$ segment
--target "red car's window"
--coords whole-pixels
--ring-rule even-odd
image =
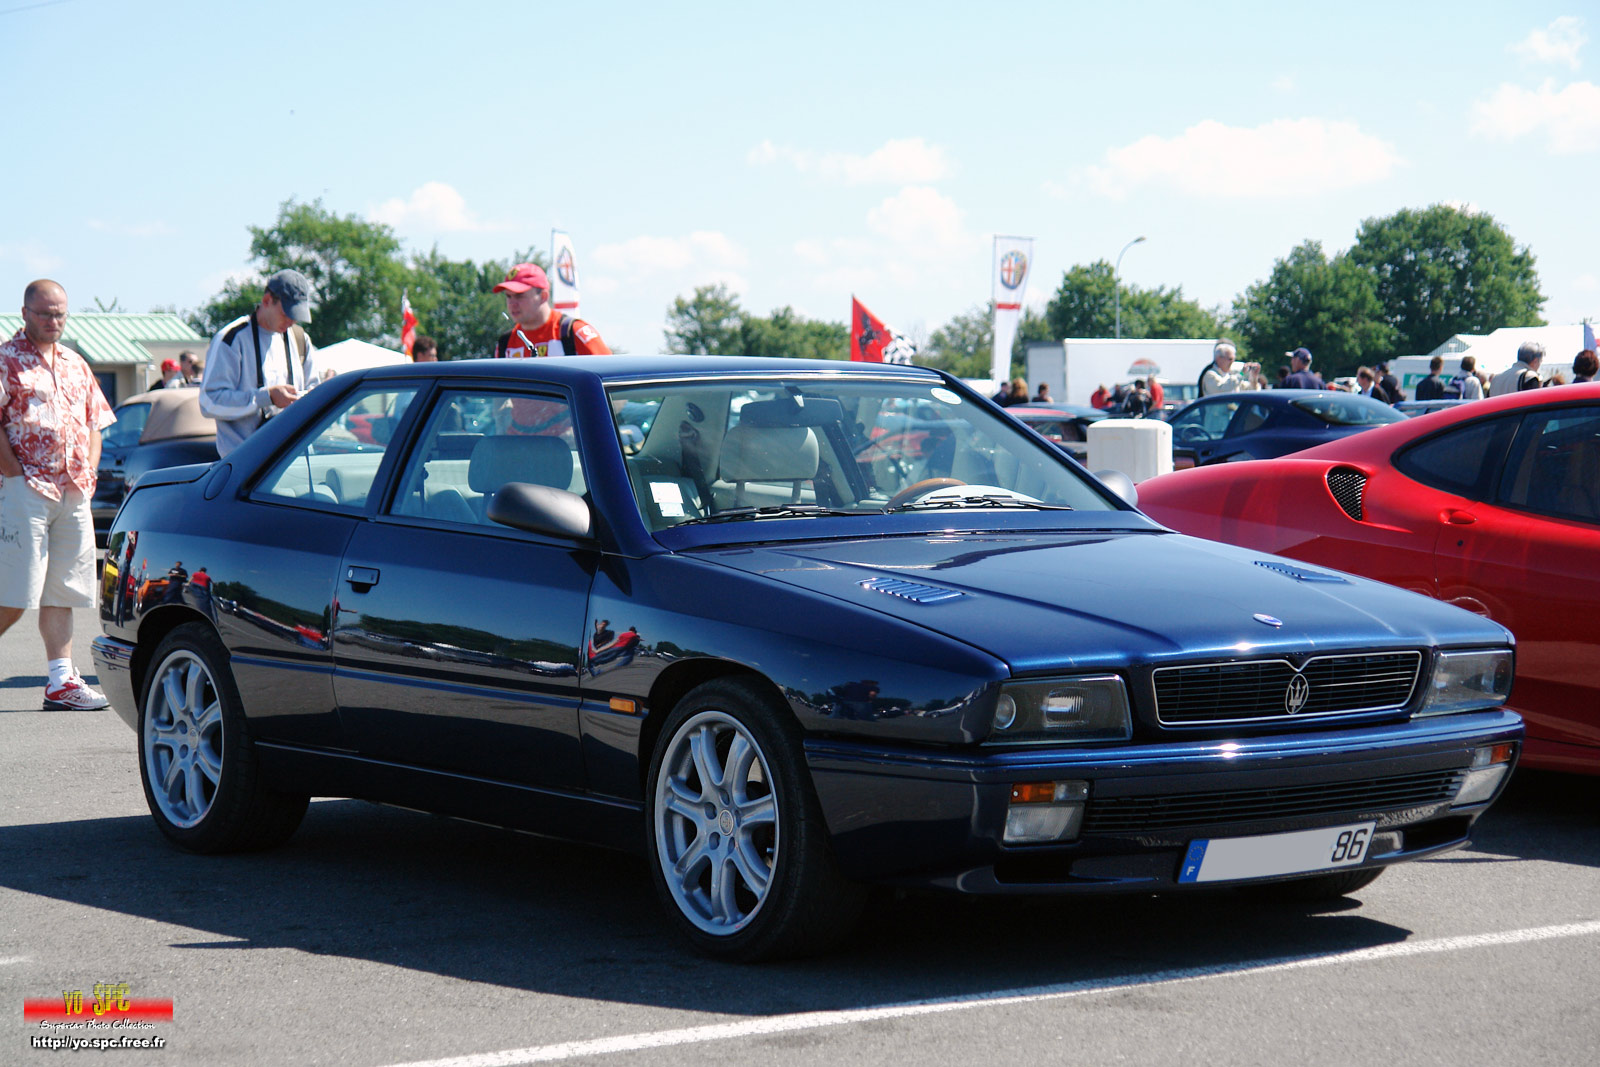
[[[1600,521],[1600,407],[1558,409],[1527,415],[1504,480],[1503,499],[1507,504],[1551,515],[1593,522]]]
[[[1505,455],[1519,420],[1515,415],[1470,423],[1430,437],[1398,453],[1395,458],[1395,466],[1407,476],[1432,487],[1474,499],[1487,499],[1492,496]]]

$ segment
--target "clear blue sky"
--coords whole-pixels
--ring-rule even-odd
[[[1343,250],[1364,219],[1444,201],[1488,212],[1535,253],[1552,323],[1600,315],[1600,6],[1590,3],[1286,3],[736,4],[224,3],[183,0],[0,0],[0,115],[10,135],[0,230],[0,293],[45,273],[65,283],[76,310],[115,298],[128,310],[198,305],[248,264],[248,225],[268,225],[289,197],[389,222],[409,248],[480,260],[547,244],[552,225],[575,235],[584,285],[582,314],[619,348],[655,351],[671,298],[721,280],[759,314],[787,304],[806,316],[844,321],[852,292],[895,328],[920,337],[988,298],[992,234],[1036,237],[1031,300],[1041,306],[1069,266],[1114,257],[1132,237],[1148,236],[1121,264],[1132,284],[1177,286],[1207,306],[1225,305],[1306,238]]]

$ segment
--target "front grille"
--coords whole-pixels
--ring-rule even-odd
[[[1280,659],[1234,662],[1157,669],[1154,673],[1158,721],[1169,726],[1285,719],[1397,709],[1407,704],[1416,682],[1421,661],[1420,652],[1404,652],[1315,657],[1297,671],[1292,663]]]
[[[1092,798],[1085,814],[1084,833],[1103,835],[1153,832],[1216,824],[1261,822],[1345,813],[1368,813],[1448,802],[1456,795],[1465,771],[1457,769],[1311,785],[1198,793]]]
[[[1326,481],[1330,491],[1340,507],[1352,520],[1363,521],[1363,496],[1367,478],[1365,474],[1358,470],[1345,467],[1330,468],[1326,475]]]

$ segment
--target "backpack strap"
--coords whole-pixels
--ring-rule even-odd
[[[564,355],[573,355],[577,354],[574,347],[575,321],[573,317],[563,312],[560,316],[560,324],[559,337],[561,341]]]
[[[512,335],[510,331],[503,333],[497,338],[494,350],[493,358],[506,358],[506,354],[509,346],[509,341]]]

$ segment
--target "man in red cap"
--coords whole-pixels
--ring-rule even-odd
[[[169,358],[164,360],[161,365],[162,379],[159,387],[166,388],[182,387],[188,384],[183,375],[181,366],[178,360]]]
[[[609,354],[610,350],[593,327],[582,320],[554,312],[550,302],[549,282],[543,269],[534,263],[519,263],[512,267],[504,281],[494,287],[493,292],[506,294],[506,315],[512,320],[512,328],[498,339],[493,356],[497,358],[536,358],[548,356]]]

